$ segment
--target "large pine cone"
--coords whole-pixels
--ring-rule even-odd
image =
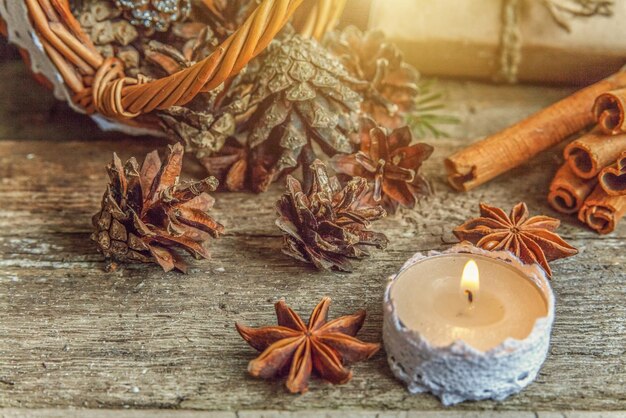
[[[324,45],[337,56],[352,76],[368,82],[365,88],[359,91],[364,97],[362,108],[363,112],[371,116],[381,125],[388,128],[397,128],[405,125],[405,115],[415,109],[417,97],[419,92],[418,86],[419,74],[415,68],[405,62],[402,52],[394,44],[387,41],[385,35],[379,31],[370,31],[362,32],[354,26],[350,26],[341,31],[330,32],[325,38]]]
[[[400,205],[409,208],[413,208],[419,199],[432,193],[430,182],[420,172],[421,164],[429,158],[433,151],[433,147],[424,143],[413,143],[411,130],[407,126],[389,131],[379,126],[371,118],[363,118],[361,122],[360,135],[360,149],[356,154],[346,155],[337,155],[331,159],[330,165],[337,173],[344,174],[350,177],[359,176],[367,179],[374,184],[370,192],[365,195],[366,200],[374,204],[380,204],[390,213],[395,213]]]
[[[122,262],[151,262],[159,264],[166,272],[175,268],[185,273],[188,267],[181,256],[171,249],[179,246],[197,258],[209,258],[209,252],[204,246],[210,237],[218,238],[225,228],[206,213],[214,205],[214,199],[205,192],[216,190],[217,182],[214,178],[207,178],[201,181],[180,183],[178,179],[181,173],[183,148],[179,143],[168,149],[166,160],[162,163],[156,151],[148,153],[141,168],[133,157],[122,166],[121,160],[114,153],[113,161],[107,168],[110,180],[102,201],[102,209],[92,219],[95,230],[92,237],[107,260]]]
[[[299,181],[289,175],[287,179],[287,191],[277,203],[277,210],[280,215],[276,222],[285,235],[283,252],[299,260],[313,264],[319,269],[336,269],[342,271],[351,271],[352,267],[349,258],[362,258],[369,255],[365,247],[372,246],[382,249],[386,248],[388,240],[384,234],[367,230],[371,222],[386,216],[385,210],[379,206],[372,206],[362,203],[362,196],[368,189],[367,181],[362,178],[354,178],[342,189],[336,177],[329,177],[325,165],[317,159],[311,166],[313,177],[313,184],[310,192],[305,193]]]
[[[356,130],[361,97],[348,86],[360,82],[350,77],[339,61],[334,58],[315,41],[289,34],[271,44],[261,58],[259,70],[252,72],[252,89],[250,103],[255,108],[248,125],[249,132],[248,139],[251,150],[250,159],[253,191],[264,191],[281,173],[293,170],[300,164],[307,168],[315,158],[311,143],[316,142],[327,155],[352,152],[353,146],[348,135]]]

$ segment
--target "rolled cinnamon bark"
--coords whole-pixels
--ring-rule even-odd
[[[620,220],[626,212],[626,195],[616,196],[609,196],[599,184],[585,201],[578,215],[579,220],[585,223],[592,229],[601,234],[607,234],[613,231]]]
[[[595,119],[590,109],[596,97],[603,92],[626,86],[626,72],[621,71],[605,79],[585,88],[502,131],[473,144],[444,160],[450,184],[457,190],[468,191],[525,162],[539,153],[555,145],[571,135],[592,124]]]
[[[626,195],[626,146],[624,152],[622,152],[615,165],[606,168],[602,170],[599,176],[599,182],[601,187],[608,195],[615,196]]]
[[[577,177],[566,161],[557,172],[550,186],[548,197],[548,201],[551,206],[560,213],[569,214],[577,213],[583,205],[585,200],[593,190],[597,183],[597,178],[587,180]]]
[[[569,144],[564,151],[564,157],[576,175],[584,179],[589,179],[597,176],[602,169],[614,163],[619,156],[626,148],[626,133],[622,133],[617,135],[606,135],[599,129],[594,129],[593,131],[582,136]]]
[[[616,89],[599,95],[596,99],[593,106],[593,113],[601,129],[608,134],[615,134],[626,131],[625,104],[626,106],[626,88]]]

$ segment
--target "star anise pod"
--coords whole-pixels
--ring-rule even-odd
[[[314,40],[303,38],[296,34],[287,34],[272,43],[257,62],[259,70],[250,72],[252,88],[250,104],[255,110],[247,125],[249,146],[252,150],[251,159],[254,191],[262,191],[281,174],[295,169],[299,164],[307,168],[315,158],[312,145],[315,141],[326,155],[352,152],[353,146],[348,135],[356,131],[357,114],[362,98],[348,86],[359,82],[350,77],[342,65]],[[310,178],[304,178],[308,187]]]
[[[501,209],[481,203],[480,208],[481,217],[470,220],[458,227],[453,232],[458,239],[468,241],[483,249],[495,251],[500,250],[508,250],[526,264],[538,263],[550,278],[553,274],[547,262],[577,254],[578,250],[570,245],[554,232],[560,224],[560,220],[543,215],[530,217],[526,204],[521,202],[513,207],[509,216]]]
[[[431,194],[431,187],[429,182],[419,171],[422,164],[432,154],[433,149],[430,145],[423,143],[410,144],[413,142],[411,131],[407,126],[395,129],[389,133],[385,128],[379,127],[371,118],[363,118],[361,122],[360,135],[360,149],[356,154],[344,155],[337,155],[330,160],[330,165],[336,172],[353,177],[357,176],[365,178],[373,183],[373,189],[364,198],[376,204],[380,204],[390,213],[395,213],[399,205],[409,208],[413,208],[420,197]]]
[[[313,371],[321,378],[334,384],[344,384],[352,378],[352,372],[344,366],[368,359],[380,349],[380,344],[363,342],[354,337],[362,327],[367,313],[362,309],[354,314],[327,321],[330,298],[324,297],[313,311],[307,324],[282,300],[274,304],[279,325],[259,328],[246,327],[237,323],[236,327],[241,336],[254,348],[263,353],[249,363],[248,371],[253,376],[267,379],[287,375],[286,386],[291,393],[305,393],[308,389],[308,382]]]
[[[362,106],[363,112],[369,115],[382,125],[388,128],[398,128],[406,124],[404,116],[415,108],[419,90],[418,86],[419,74],[416,69],[404,61],[404,56],[397,46],[387,40],[384,34],[377,30],[363,32],[353,26],[349,26],[342,31],[329,32],[325,40],[324,45],[339,58],[350,74],[359,79],[367,81],[365,85],[357,90],[365,97]]]
[[[319,269],[336,269],[342,271],[352,271],[350,258],[362,258],[369,255],[365,247],[372,246],[382,249],[386,248],[388,240],[384,234],[367,230],[372,222],[386,216],[385,210],[379,206],[375,207],[362,203],[361,197],[368,189],[367,180],[358,177],[353,179],[342,189],[336,177],[329,177],[325,165],[317,159],[311,166],[313,177],[313,184],[310,192],[304,193],[300,182],[291,176],[287,177],[287,191],[277,203],[277,210],[280,216],[276,221],[277,225],[284,233],[284,253],[299,260],[313,264]]]
[[[112,163],[107,166],[110,181],[102,200],[102,209],[92,219],[95,230],[91,237],[107,260],[118,262],[151,262],[159,264],[166,272],[176,268],[186,273],[187,265],[181,256],[174,251],[173,247],[182,248],[197,258],[209,258],[209,251],[204,247],[210,236],[217,238],[225,229],[207,213],[214,203],[214,199],[206,193],[217,188],[217,180],[210,177],[200,181],[188,182],[179,182],[184,148],[179,144],[169,147],[164,163],[155,151],[148,153],[140,169],[135,158],[131,158],[124,165],[115,153]]]

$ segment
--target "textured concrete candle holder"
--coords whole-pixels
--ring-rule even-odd
[[[554,296],[546,276],[538,265],[524,265],[510,252],[489,252],[467,244],[461,244],[443,252],[417,253],[403,266],[399,273],[391,277],[384,296],[384,311],[383,336],[389,364],[395,376],[406,384],[411,393],[430,392],[439,397],[444,405],[450,405],[467,400],[481,400],[486,399],[501,400],[514,393],[518,392],[534,380],[547,355],[551,329],[554,318]],[[410,267],[427,259],[461,253],[469,253],[491,258],[497,262],[507,264],[518,270],[536,285],[547,305],[547,316],[538,318],[528,336],[522,340],[507,338],[498,346],[485,352],[478,350],[459,340],[447,346],[435,347],[418,331],[407,328],[398,317],[390,294],[398,277]]]

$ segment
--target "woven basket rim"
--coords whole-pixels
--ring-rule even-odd
[[[143,118],[138,117],[156,110],[183,105],[193,99],[197,94],[214,89],[243,69],[249,61],[263,51],[305,0],[262,0],[245,20],[243,24],[234,32],[207,57],[191,66],[173,74],[157,79],[127,77],[123,64],[118,58],[105,58],[97,50],[71,11],[68,0],[23,0],[38,51],[56,71],[51,84],[56,85],[55,94],[58,98],[67,100],[75,110],[92,115],[102,127],[109,128],[120,123],[140,130],[142,134],[159,132],[159,127]],[[306,0],[315,3],[299,31],[303,36],[319,38],[336,25],[347,0]],[[4,17],[4,30],[10,34],[11,15]],[[39,76],[51,80],[49,67],[47,71],[39,71]],[[60,81],[65,90],[64,94],[59,89],[56,81]],[[212,4],[213,0],[201,0],[204,5]],[[27,49],[32,57],[34,51],[32,47]],[[41,69],[33,65],[32,70],[36,72]]]

